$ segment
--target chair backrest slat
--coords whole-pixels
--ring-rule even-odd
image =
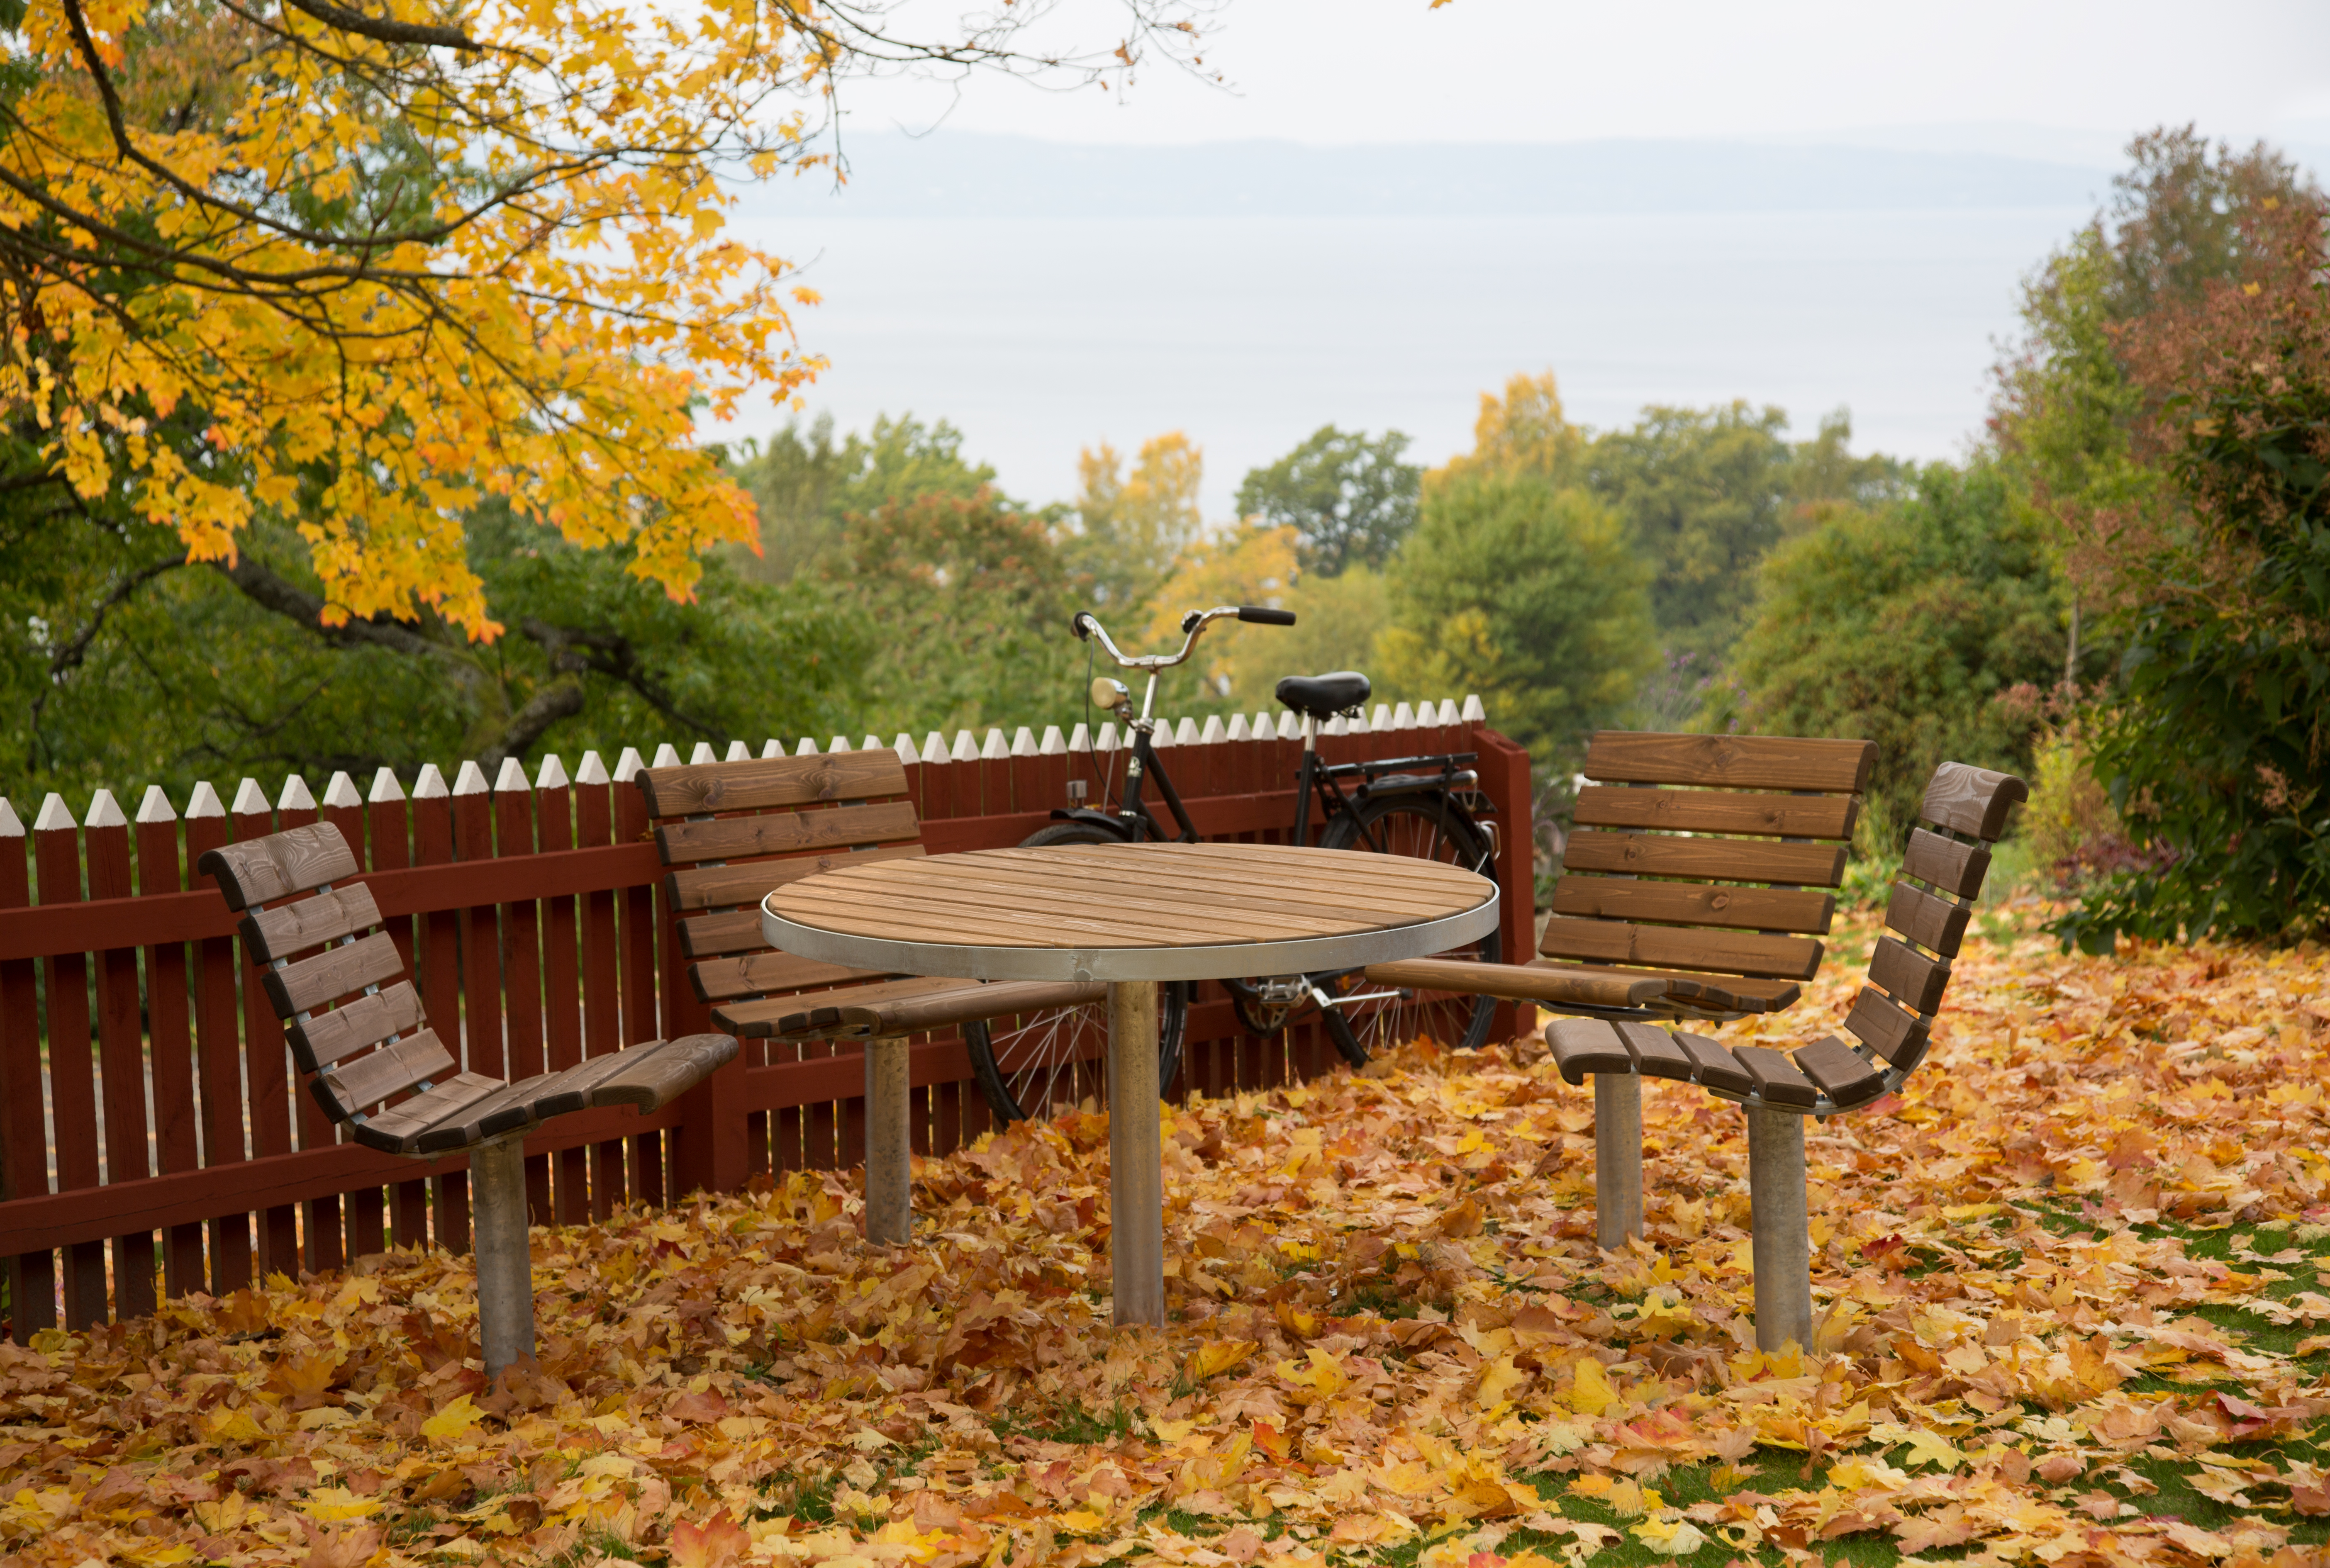
[[[894,800],[809,811],[770,811],[763,814],[671,823],[656,828],[659,851],[668,864],[680,865],[710,860],[732,861],[745,857],[837,850],[920,837],[920,827],[911,801]]]
[[[690,978],[699,1000],[709,1004],[768,994],[838,986],[880,978],[883,973],[824,963],[771,949],[736,958],[713,959],[691,965]]]
[[[1937,1007],[1951,974],[1951,964],[1945,958],[1919,952],[1892,937],[1881,937],[1872,953],[1869,978],[1896,1000],[1918,1011],[1930,1014]]]
[[[1681,929],[1555,916],[1549,920],[1539,950],[1549,956],[1605,963],[1803,980],[1816,972],[1823,949],[1818,940],[1719,929]]]
[[[1563,862],[1565,869],[1626,874],[1834,887],[1841,883],[1847,852],[1842,845],[1776,843],[1766,841],[1580,831],[1572,834]]]
[[[1938,897],[1904,883],[1894,883],[1884,916],[1884,926],[1927,949],[1946,958],[1956,956],[1971,914],[1971,906]]]
[[[1899,1071],[1909,1072],[1922,1056],[1929,1035],[1929,1019],[1899,1006],[1866,987],[1858,995],[1845,1020],[1845,1027]]]
[[[351,998],[345,1006],[287,1025],[287,1034],[303,1071],[313,1072],[358,1051],[403,1033],[423,1021],[419,996],[409,980],[400,980],[376,993]]]
[[[1911,832],[1903,864],[1903,874],[1959,897],[1971,898],[1977,896],[1990,864],[1990,851],[1983,845],[1950,839],[1921,827]]]
[[[239,911],[354,877],[361,868],[337,829],[326,822],[210,849],[198,859],[197,871],[214,876],[232,910]]]
[[[692,867],[666,874],[666,890],[674,909],[691,911],[755,903],[768,892],[785,883],[825,871],[885,860],[920,856],[925,853],[920,844],[905,844],[815,855],[792,860]]]
[[[1873,741],[1817,738],[1688,734],[1605,731],[1592,737],[1584,770],[1587,778],[1603,782],[1701,786],[1741,789],[1858,794],[1865,790],[1876,753]]]
[[[1853,797],[1757,793],[1729,793],[1709,789],[1649,789],[1589,784],[1580,790],[1572,818],[1579,826],[1804,838],[1850,839],[1857,818],[1859,801]]]
[[[2015,803],[2027,798],[2027,787],[2013,776],[1954,762],[1945,762],[1937,769],[1922,800],[1918,814],[1925,821],[1992,843],[2003,835],[2008,813]]]
[[[903,765],[894,751],[879,749],[810,756],[781,757],[648,770],[638,776],[650,817],[659,818],[753,810],[904,795],[907,786]]]
[[[423,1029],[352,1060],[327,1067],[311,1082],[317,1100],[333,1119],[342,1120],[418,1083],[443,1077],[458,1064],[432,1030]]]
[[[369,887],[356,882],[295,902],[246,913],[239,927],[255,959],[263,962],[281,959],[380,923],[382,918]]]
[[[346,946],[327,949],[318,954],[276,969],[261,970],[262,982],[279,1016],[287,1019],[405,974],[403,961],[388,933],[381,930]]]
[[[1552,907],[1556,914],[1818,934],[1831,929],[1835,905],[1833,894],[1802,889],[1710,886],[1691,883],[1571,874],[1564,876],[1556,886]]]

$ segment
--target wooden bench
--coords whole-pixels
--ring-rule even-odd
[[[880,1243],[905,1242],[911,1230],[908,1036],[1004,1015],[1105,1001],[1105,985],[990,984],[853,969],[803,959],[770,947],[761,931],[760,902],[771,891],[800,878],[867,862],[923,855],[920,826],[899,756],[885,749],[649,769],[637,775],[667,874],[664,886],[692,986],[719,1027],[745,1040],[864,1043],[867,1090],[867,1237]]]
[[[1397,987],[1482,992],[1576,1014],[1649,1022],[1663,1017],[1718,1020],[1782,1009],[1795,1003],[1821,962],[1860,803],[1876,752],[1872,741],[1603,731],[1592,737],[1568,844],[1536,963],[1491,966],[1434,959],[1369,966],[1368,978]]]
[[[1989,846],[2003,835],[2011,807],[2028,798],[2024,781],[2009,775],[1945,761],[1932,776],[1885,912],[1885,928],[1840,1035],[1833,1034],[1788,1052],[1756,1045],[1728,1046],[1705,1036],[1630,1021],[1583,1016],[1557,1019],[1545,1031],[1558,1068],[1573,1085],[1593,1076],[1596,1092],[1597,1218],[1603,1246],[1615,1248],[1642,1232],[1640,1078],[1653,1076],[1690,1082],[1748,1108],[1757,1339],[1765,1349],[1811,1342],[1812,1322],[1803,1121],[1866,1106],[1899,1088],[1927,1054],[1933,1023],[1991,859]]]
[[[419,997],[379,911],[339,828],[325,822],[207,850],[197,870],[213,876],[231,910],[244,912],[240,930],[309,1092],[329,1119],[365,1147],[423,1160],[465,1153],[471,1172],[481,1344],[488,1378],[534,1352],[534,1326],[524,1146],[526,1133],[550,1119],[592,1107],[631,1106],[645,1113],[660,1109],[737,1054],[737,1041],[714,1033],[640,1044],[555,1072],[513,1082],[462,1071],[455,1053],[428,1025]]]

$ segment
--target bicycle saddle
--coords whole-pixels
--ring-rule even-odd
[[[1362,673],[1346,671],[1311,676],[1287,676],[1276,684],[1274,699],[1295,712],[1323,722],[1364,704],[1372,692],[1369,678]]]

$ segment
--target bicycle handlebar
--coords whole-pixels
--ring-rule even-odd
[[[1108,655],[1122,667],[1157,671],[1178,665],[1188,658],[1201,630],[1211,620],[1233,617],[1242,621],[1290,627],[1297,621],[1293,612],[1255,606],[1222,606],[1201,611],[1189,611],[1179,623],[1186,637],[1180,651],[1172,655],[1131,656],[1121,651],[1094,615],[1088,611],[1079,611],[1072,618],[1071,629],[1081,641],[1096,636]]]

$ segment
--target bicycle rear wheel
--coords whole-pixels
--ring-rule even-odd
[[[997,1119],[1007,1121],[1055,1115],[1090,1096],[1103,1097],[1109,1014],[1105,1001],[1070,1007],[1056,1007],[965,1024],[961,1032],[980,1089]],[[1169,1091],[1179,1072],[1188,1008],[1195,987],[1186,981],[1159,983],[1158,1067],[1160,1092]],[[1116,844],[1122,840],[1088,823],[1064,822],[1044,828],[1022,842],[1026,846]]]
[[[1331,1035],[1345,1056],[1356,1062],[1409,1041],[1427,1039],[1445,1049],[1470,1051],[1486,1042],[1497,999],[1484,995],[1402,988],[1376,985],[1357,971],[1315,979],[1334,1002],[1329,1020]],[[1321,841],[1322,846],[1435,860],[1494,878],[1492,847],[1488,837],[1460,806],[1444,796],[1420,794],[1369,800],[1335,817]],[[1479,940],[1430,956],[1491,963],[1501,961],[1501,936],[1493,930]]]

